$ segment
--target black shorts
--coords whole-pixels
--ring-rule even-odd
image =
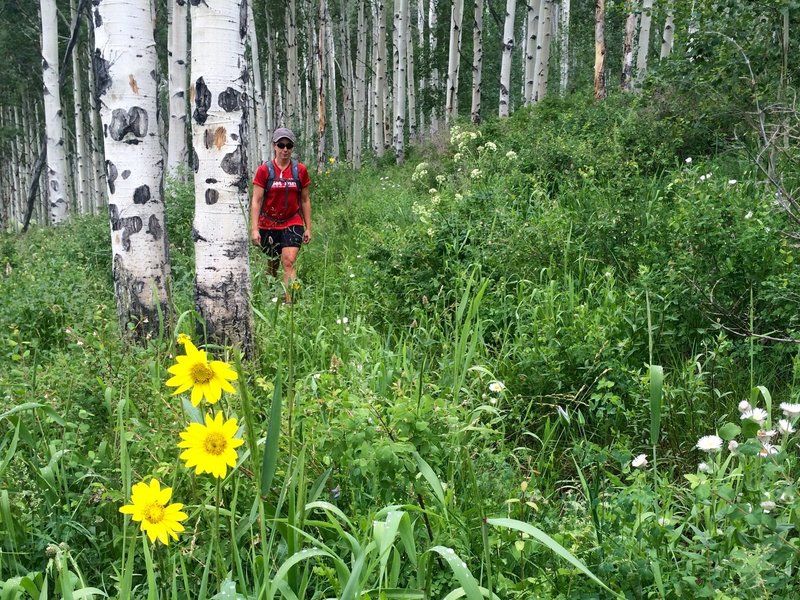
[[[300,225],[294,225],[281,229],[260,229],[261,243],[261,249],[267,256],[274,257],[280,256],[281,252],[284,247],[294,247],[299,248],[302,246],[304,233],[304,226]]]

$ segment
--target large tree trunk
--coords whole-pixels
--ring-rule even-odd
[[[436,33],[437,25],[436,0],[429,0],[428,12],[429,40],[429,46],[428,51],[431,58],[430,87],[438,92],[440,83],[439,71],[435,58],[437,46],[437,38]],[[437,103],[432,103],[430,115],[430,132],[432,137],[438,133],[440,124],[440,109],[441,105]]]
[[[257,165],[264,161],[269,159],[271,146],[268,139],[267,130],[267,117],[264,100],[259,43],[254,20],[252,0],[247,0],[248,20],[248,40],[250,48],[251,58],[250,70],[253,76],[253,104],[255,115],[255,122],[251,130],[255,132],[257,153],[253,162]]]
[[[605,99],[606,95],[605,64],[606,45],[605,42],[605,0],[595,0],[595,54],[594,77],[594,96],[595,100]]]
[[[161,194],[162,158],[157,126],[157,97],[156,82],[152,76],[157,64],[149,0],[103,0],[96,5],[95,34],[95,68],[98,75],[97,91],[104,128],[114,278],[119,322],[122,334],[142,342],[170,323],[169,272],[163,198]]]
[[[634,39],[638,21],[638,15],[635,9],[635,4],[636,0],[629,0],[628,5],[629,9],[625,25],[625,31],[623,45],[623,58],[620,85],[623,91],[632,91],[633,74]]]
[[[484,0],[473,0],[474,11],[473,30],[473,53],[472,70],[473,74],[472,87],[471,122],[475,124],[479,124],[481,119],[481,99],[482,77],[483,53],[482,37],[483,31],[483,16]]]
[[[288,9],[285,14],[286,44],[286,111],[284,124],[294,127],[298,127],[298,111],[300,102],[299,73],[300,75],[298,56],[297,25],[297,19],[296,0],[288,0]]]
[[[650,36],[652,17],[653,0],[643,0],[642,11],[640,23],[640,33],[637,60],[637,67],[636,78],[637,86],[641,86],[644,80],[647,70],[650,41]]]
[[[220,343],[237,345],[248,355],[252,347],[252,318],[249,303],[251,286],[248,259],[248,177],[245,139],[248,129],[246,121],[247,100],[242,75],[247,69],[244,54],[244,37],[246,33],[246,12],[242,11],[240,0],[207,0],[191,8],[192,53],[191,76],[193,83],[193,144],[195,156],[195,216],[193,228],[196,263],[196,303],[210,339]]]
[[[356,52],[355,79],[354,108],[352,128],[352,167],[358,170],[361,166],[362,148],[364,143],[363,136],[365,124],[366,100],[366,68],[367,28],[365,16],[364,0],[357,0],[358,6],[358,13],[357,22],[359,43]]]
[[[537,38],[536,83],[534,93],[534,101],[539,102],[546,96],[547,92],[549,76],[549,62],[552,34],[552,0],[542,0],[540,9]]]
[[[448,124],[458,116],[458,85],[461,49],[461,40],[463,13],[463,0],[451,0],[451,16],[448,61],[448,68],[445,109],[445,120]]]
[[[41,0],[42,40],[42,57],[47,148],[47,161],[49,196],[50,200],[49,212],[51,224],[59,224],[66,220],[68,212],[67,183],[68,172],[65,147],[63,117],[60,94],[59,74],[58,36],[56,0]]]

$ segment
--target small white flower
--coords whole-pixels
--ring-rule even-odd
[[[489,399],[489,402],[493,405],[495,405],[497,402],[497,398],[495,397],[493,397]]]
[[[776,431],[772,430],[767,431],[763,430],[758,430],[756,435],[759,440],[763,443],[769,442],[776,434]]]
[[[719,451],[722,447],[723,440],[719,436],[715,435],[708,435],[700,438],[697,443],[696,446],[697,449],[710,453]]]
[[[341,318],[337,318],[336,320],[336,324],[341,325],[342,323],[342,322]]]
[[[728,179],[728,184],[731,185],[736,185],[738,183],[736,179],[730,179],[729,181]]]
[[[761,448],[759,452],[759,456],[763,458],[768,456],[777,454],[779,451],[778,447],[768,443],[763,443]]]
[[[637,469],[646,467],[648,464],[647,454],[640,454],[633,459],[631,463],[632,467]]]
[[[470,173],[470,178],[475,179],[479,179],[482,175],[482,171],[479,169],[473,169]]]
[[[779,431],[783,434],[790,434],[795,432],[796,430],[790,421],[786,419],[780,419],[778,423],[778,427]]]
[[[761,507],[765,513],[768,513],[776,508],[776,503],[770,500],[762,501],[760,505]]]
[[[688,164],[692,164],[692,157],[688,157],[685,159],[685,163]]]
[[[748,419],[752,419],[760,424],[767,420],[768,415],[765,409],[756,407],[742,413],[741,418],[743,420]]]
[[[351,278],[355,278],[355,274],[354,273],[350,273],[349,277]]]
[[[454,197],[456,201],[460,201],[463,199],[463,195],[459,193],[456,193],[454,196]]]
[[[747,220],[752,219],[753,213],[752,211],[749,211],[745,214],[744,219]]]
[[[427,234],[429,237],[433,237],[434,236],[434,232],[433,228],[428,228],[427,230]]]
[[[737,451],[739,445],[737,441],[735,440],[730,440],[728,444],[728,450],[733,453]]]
[[[457,162],[461,160],[462,156],[462,154],[461,153],[457,153],[453,155],[453,160]]]
[[[437,175],[435,179],[437,183],[437,184],[442,185],[446,182],[446,177],[447,176],[439,174],[441,175]]]
[[[706,180],[707,179],[710,179],[712,175],[712,173],[710,172],[705,175]]]
[[[349,321],[348,317],[344,316],[346,317],[342,317],[341,322],[345,324],[347,324]]]
[[[704,182],[706,180],[706,176],[705,175],[701,175],[699,179],[700,182]]]
[[[750,404],[747,400],[741,400],[738,405],[738,409],[740,413],[744,413],[752,410],[752,406]]]
[[[701,462],[698,466],[698,470],[703,473],[711,473],[712,471],[712,466],[705,462]]]
[[[432,195],[437,193],[437,189],[435,188],[430,188],[429,191],[430,194]]]
[[[502,382],[498,381],[491,381],[488,387],[490,391],[494,393],[500,393],[505,390],[505,386]]]
[[[791,419],[796,417],[800,415],[800,404],[796,403],[781,403],[780,407],[786,417]]]
[[[507,152],[505,156],[510,160],[516,160],[517,158],[517,154],[515,151],[511,150]]]
[[[277,297],[273,297],[271,300],[272,303],[277,303],[278,299]]]

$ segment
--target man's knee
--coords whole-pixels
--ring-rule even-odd
[[[292,254],[285,254],[287,253],[281,255],[281,262],[284,269],[293,269],[296,262],[296,255]]]

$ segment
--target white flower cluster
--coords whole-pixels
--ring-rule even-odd
[[[487,141],[484,145],[478,147],[478,151],[479,153],[483,153],[487,151],[495,152],[497,151],[497,147],[495,143],[491,141]]]
[[[429,165],[425,162],[421,162],[416,166],[411,178],[415,182],[419,181],[423,181],[427,178]]]
[[[506,158],[510,160],[516,160],[518,156],[516,152],[512,150],[509,150],[505,155]]]
[[[439,175],[435,176],[436,183],[440,186],[444,185],[447,179],[445,175]]]
[[[479,169],[473,169],[470,173],[470,178],[475,179],[479,179],[481,178],[483,174],[481,170]]]
[[[412,206],[412,213],[418,217],[420,221],[427,224],[430,223],[431,218],[432,214],[432,209],[426,205],[416,202]]]

